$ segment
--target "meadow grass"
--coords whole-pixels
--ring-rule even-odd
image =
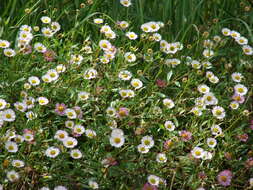
[[[46,187],[56,190],[67,188],[72,189],[108,189],[125,190],[146,189],[173,189],[194,190],[199,188],[212,189],[228,189],[235,190],[252,188],[253,159],[252,138],[253,125],[252,116],[252,85],[253,79],[252,54],[245,51],[245,44],[238,44],[238,38],[224,35],[221,29],[228,28],[232,31],[237,31],[248,40],[248,44],[252,46],[253,13],[251,0],[132,0],[132,4],[128,7],[123,6],[119,0],[28,0],[0,0],[0,39],[9,41],[16,55],[12,57],[1,52],[0,67],[0,163],[0,182],[5,190],[20,189],[25,190]],[[60,24],[60,30],[54,31],[52,37],[47,37],[40,30],[48,25],[41,21],[42,16],[47,16]],[[31,25],[33,36],[22,47],[20,26]],[[160,30],[145,33],[140,27],[145,23],[149,26],[152,20]],[[68,135],[74,143],[78,143],[74,148],[56,134]],[[130,31],[138,35],[137,39],[131,40],[125,35]],[[147,146],[144,141],[151,136],[155,146]],[[101,32],[101,27],[106,24],[112,28],[107,32]],[[130,25],[125,30],[118,21],[127,21]],[[24,167],[18,167],[12,160],[24,161]],[[159,33],[164,41],[154,39],[153,33]],[[38,42],[45,46],[45,51],[34,47]],[[9,143],[14,143],[18,150],[12,153]],[[218,143],[215,147],[207,143],[208,139]],[[103,24],[94,23],[95,18],[103,19]],[[76,154],[82,158],[75,158],[73,151],[81,151]],[[233,74],[239,75],[240,79],[233,78]],[[225,111],[215,112],[223,107]],[[70,128],[66,122],[75,125]],[[203,92],[202,88],[213,93]],[[60,153],[51,152],[53,148]],[[8,118],[9,112],[14,119]],[[115,32],[116,38],[110,37]],[[205,54],[204,50],[213,54]],[[231,103],[239,107],[234,108]],[[11,171],[18,172],[11,175]],[[129,51],[132,55],[126,56]],[[39,78],[32,79],[33,75]],[[19,141],[24,138],[24,143]]]

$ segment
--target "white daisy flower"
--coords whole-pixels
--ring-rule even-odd
[[[57,130],[55,134],[54,138],[60,140],[60,141],[64,141],[68,136],[68,133],[66,131],[62,130]]]
[[[154,145],[154,141],[152,137],[153,136],[144,136],[143,138],[142,136],[141,143],[141,144],[145,146],[145,147],[149,149],[153,147]]]
[[[245,87],[245,86],[241,84],[238,84],[234,86],[234,91],[235,89],[236,94],[238,94],[242,96],[246,95],[248,91],[247,87]]]
[[[0,99],[0,110],[4,109],[6,107],[7,103],[4,99]]]
[[[37,98],[37,100],[40,105],[46,105],[50,102],[49,101],[46,97],[41,97]]]
[[[220,106],[214,106],[212,110],[213,116],[217,118],[218,119],[223,119],[226,115],[224,108],[223,108]]]
[[[192,156],[196,158],[202,158],[204,154],[204,150],[202,148],[198,147],[194,147],[194,148],[191,152]]]
[[[67,137],[67,138],[63,140],[63,145],[68,148],[74,148],[78,143],[78,142],[75,138],[71,137]]]
[[[82,156],[82,154],[80,150],[76,149],[72,149],[70,153],[71,157],[74,159],[80,159]]]
[[[90,129],[86,129],[85,132],[85,133],[88,138],[92,138],[96,137],[96,132],[95,131]]]
[[[211,127],[211,131],[213,135],[218,135],[222,134],[222,130],[220,126],[218,125],[214,125]]]
[[[98,189],[99,188],[98,183],[92,180],[89,180],[88,184],[90,188],[94,189]]]
[[[67,108],[65,111],[65,115],[70,119],[76,119],[77,117],[77,115],[74,109]]]
[[[131,62],[135,62],[136,61],[136,57],[135,54],[134,54],[130,52],[126,52],[124,56],[124,59],[125,57],[126,61]]]
[[[210,49],[205,49],[203,52],[203,56],[207,58],[210,58],[214,56],[214,51],[213,51]]]
[[[247,45],[243,45],[242,49],[243,49],[244,54],[249,55],[253,55],[253,48],[251,46]]]
[[[139,144],[137,147],[138,151],[139,152],[143,154],[144,154],[149,152],[149,148],[148,148],[144,145],[143,144]]]
[[[12,164],[13,167],[21,168],[24,167],[25,163],[21,160],[13,160],[11,164]]]
[[[64,186],[59,185],[59,186],[54,187],[54,190],[69,190]]]
[[[213,156],[211,152],[205,151],[204,151],[202,159],[205,160],[211,160]]]
[[[167,161],[167,159],[166,154],[162,153],[158,153],[156,157],[156,161],[160,163],[166,163]]]
[[[58,79],[59,77],[59,76],[58,72],[54,69],[51,69],[47,71],[47,75],[50,76],[51,80],[54,81]]]
[[[14,102],[14,107],[18,110],[22,112],[25,112],[27,108],[26,104],[21,102],[16,102],[15,104]]]
[[[207,144],[210,148],[214,148],[217,144],[217,140],[214,138],[207,138]]]
[[[47,27],[43,27],[41,30],[44,36],[47,37],[52,37],[54,33],[51,29]]]
[[[208,105],[214,105],[218,104],[218,100],[217,99],[214,95],[213,93],[209,92],[205,94],[204,93],[203,99],[205,104]]]
[[[97,18],[92,21],[96,24],[101,24],[105,21],[104,20],[100,18]]]
[[[198,90],[199,92],[204,94],[209,93],[210,89],[207,85],[203,84],[202,84],[198,86]]]
[[[57,22],[52,22],[50,26],[52,30],[54,33],[58,32],[61,28],[60,24]]]
[[[118,76],[121,80],[130,80],[132,76],[131,72],[127,71],[128,70],[123,70],[122,72],[121,70]]]
[[[90,94],[90,93],[83,91],[82,91],[78,93],[78,98],[83,101],[87,100],[89,98]]]
[[[229,106],[230,106],[230,108],[235,110],[239,108],[239,103],[236,101],[232,101]]]
[[[171,99],[167,98],[163,100],[163,105],[170,109],[174,107],[175,105],[173,101]]]
[[[47,16],[42,16],[41,19],[42,23],[47,24],[49,24],[51,22],[51,18]]]
[[[2,115],[2,118],[0,118],[4,121],[11,122],[15,121],[16,116],[15,112],[11,109],[6,109],[8,110],[4,110],[1,115]]]
[[[0,40],[0,48],[9,48],[10,44],[7,40]]]
[[[132,32],[127,32],[126,35],[130,40],[134,40],[138,38],[138,35],[136,33]]]
[[[248,43],[248,39],[242,36],[240,37],[238,37],[234,40],[240,45],[247,45]]]
[[[32,76],[28,78],[28,82],[33,86],[36,86],[40,84],[40,82],[39,78],[35,76]]]
[[[159,185],[160,178],[154,175],[149,175],[148,178],[148,183],[152,185],[157,186]]]
[[[128,7],[132,4],[131,1],[132,0],[120,0],[120,2],[123,6]]]
[[[222,30],[222,34],[225,36],[230,36],[231,32],[231,30],[227,28],[223,28]]]
[[[73,128],[75,125],[73,121],[68,120],[68,121],[65,122],[65,126],[70,129],[74,129]]]
[[[175,127],[174,123],[171,121],[166,121],[164,125],[166,129],[170,131],[174,131]]]
[[[134,87],[136,89],[140,89],[143,85],[142,81],[138,79],[132,79],[131,82],[132,87]]]
[[[34,140],[34,136],[33,135],[29,133],[25,133],[23,136],[25,141],[30,142]]]
[[[6,148],[8,152],[16,153],[18,150],[18,145],[14,142],[11,141],[7,141],[5,144],[5,148]]]
[[[10,171],[8,171],[7,174],[7,179],[12,182],[14,182],[18,180],[19,180],[20,176],[19,175],[16,171],[12,170]]]
[[[115,136],[111,136],[109,140],[111,145],[117,148],[118,148],[124,145],[125,140],[124,136],[118,135],[119,136],[113,135]]]
[[[54,158],[58,156],[60,152],[60,150],[58,148],[54,147],[49,147],[45,152],[46,156],[52,158]]]
[[[73,129],[73,132],[79,135],[83,135],[81,134],[85,133],[85,129],[82,125],[78,124],[79,125],[75,125]]]
[[[6,48],[6,50],[5,48],[3,52],[5,56],[9,57],[13,57],[17,54],[16,53],[13,49],[9,48]]]
[[[241,82],[241,81],[243,77],[241,73],[235,72],[234,74],[233,72],[231,76],[233,81],[236,82]]]

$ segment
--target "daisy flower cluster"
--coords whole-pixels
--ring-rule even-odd
[[[192,50],[183,41],[170,39],[163,34],[167,27],[165,22],[151,20],[136,27],[129,21],[113,21],[103,14],[98,13],[86,19],[92,19],[89,23],[95,35],[85,36],[83,42],[71,37],[73,32],[63,31],[59,23],[45,15],[40,18],[41,26],[22,25],[17,32],[16,43],[1,39],[2,57],[4,65],[0,65],[0,69],[4,67],[3,80],[0,84],[0,149],[2,153],[0,160],[2,164],[0,177],[1,183],[0,188],[17,189],[22,187],[42,190],[95,189],[199,189],[221,189],[228,186],[242,187],[240,180],[246,180],[253,186],[251,173],[253,166],[253,151],[249,144],[252,137],[253,123],[251,117],[252,92],[250,81],[252,74],[246,69],[251,67],[236,61],[252,59],[253,50],[249,44],[250,40],[233,30],[223,28],[222,33],[225,37],[216,35],[211,39],[201,37]],[[220,53],[228,42],[226,36],[232,37],[238,46],[242,48],[245,55],[238,55],[236,59],[228,54]],[[129,8],[132,4],[131,0],[119,0],[121,5]]]

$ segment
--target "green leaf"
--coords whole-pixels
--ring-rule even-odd
[[[167,78],[167,82],[169,82],[172,76],[173,72],[174,71],[170,71],[169,73],[168,71]]]

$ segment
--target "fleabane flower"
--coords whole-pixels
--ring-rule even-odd
[[[9,48],[10,44],[11,43],[6,40],[0,40],[0,48]]]
[[[86,136],[89,138],[95,138],[97,134],[96,133],[95,131],[90,129],[86,129],[85,132]]]
[[[143,84],[141,80],[134,78],[136,79],[132,79],[131,82],[132,87],[134,87],[136,89],[140,89],[143,85]]]
[[[7,178],[10,182],[14,182],[19,180],[20,176],[16,171],[12,170],[10,171],[8,171],[7,174]]]
[[[101,24],[105,21],[104,20],[100,18],[97,18],[92,21],[96,24]]]
[[[213,116],[217,118],[218,119],[223,119],[226,115],[224,108],[220,106],[214,106],[212,110]]]
[[[136,55],[130,52],[126,52],[124,56],[124,58],[127,60],[125,61],[132,62],[136,61]]]
[[[239,82],[237,83],[241,82],[242,78],[243,80],[243,75],[241,73],[235,72],[236,73],[232,73],[231,78],[232,76],[232,80],[235,82]]]
[[[217,179],[220,185],[225,186],[225,187],[230,185],[233,174],[232,173],[230,170],[224,170],[222,171],[218,174]]]
[[[83,156],[80,150],[78,149],[72,149],[70,152],[71,157],[74,159],[79,159]]]
[[[2,115],[2,118],[0,118],[4,121],[11,122],[15,121],[16,117],[16,116],[15,112],[11,109],[6,109],[8,110],[4,110],[1,115]]]
[[[41,29],[42,34],[46,37],[52,37],[54,33],[51,29],[52,28],[44,27]]]
[[[203,56],[207,58],[210,58],[214,56],[214,51],[210,49],[205,49],[203,52]]]
[[[246,95],[248,91],[247,87],[245,87],[245,86],[241,84],[238,84],[234,86],[235,93],[241,95],[242,96]]]
[[[198,90],[199,92],[204,94],[209,93],[210,89],[207,85],[203,84],[202,84],[198,86]]]
[[[253,55],[253,48],[251,46],[247,45],[243,45],[242,48],[242,49],[244,53],[244,54],[249,55]]]
[[[42,16],[41,19],[42,23],[47,24],[49,24],[51,22],[51,18],[47,16]]]
[[[143,138],[142,136],[141,143],[141,144],[145,146],[145,147],[149,149],[153,147],[154,145],[154,141],[152,136],[144,136]]]
[[[222,133],[222,128],[218,125],[213,125],[211,128],[211,130],[212,134],[218,136],[216,135],[221,135]]]
[[[139,152],[143,154],[144,154],[149,152],[149,148],[148,148],[144,145],[143,144],[139,144],[137,147],[138,151]]]
[[[132,0],[120,0],[120,2],[123,6],[128,7],[132,4],[131,1]]]
[[[134,40],[138,38],[138,35],[136,33],[132,32],[127,32],[126,35],[130,40]]]
[[[17,54],[16,53],[13,49],[9,48],[6,48],[6,50],[5,48],[3,52],[5,56],[9,57],[13,57]]]
[[[175,105],[173,101],[174,100],[172,100],[168,98],[167,98],[163,100],[163,105],[168,108],[170,109],[174,107]]]
[[[158,153],[156,157],[156,161],[160,163],[166,163],[167,162],[167,158],[165,153]]]
[[[58,148],[54,147],[49,147],[45,152],[46,156],[52,158],[54,158],[58,156],[60,152],[60,150]]]
[[[4,99],[0,99],[0,110],[4,109],[6,107],[7,103]]]
[[[191,152],[192,156],[196,158],[202,158],[204,154],[204,150],[202,148],[198,147],[194,147],[194,148]]]
[[[5,143],[5,147],[8,152],[15,153],[18,151],[18,145],[14,142],[10,141],[8,141]]]
[[[84,72],[83,76],[85,78],[83,79],[88,79],[88,80],[96,78],[98,74],[96,70],[92,68],[88,69]]]
[[[78,93],[78,98],[83,101],[87,100],[89,98],[90,94],[90,93],[83,91],[82,91]]]
[[[13,160],[12,162],[12,166],[17,168],[21,168],[24,167],[25,163],[21,160]]]
[[[175,127],[174,123],[171,121],[166,121],[164,125],[166,129],[170,131],[174,131]]]
[[[76,119],[77,117],[77,115],[74,109],[67,108],[69,109],[65,109],[65,115],[70,119]]]
[[[113,135],[115,136],[111,136],[109,140],[111,145],[117,148],[118,148],[124,145],[125,139],[123,135]]]
[[[49,102],[49,100],[45,97],[39,97],[37,100],[40,105],[47,105]]]
[[[62,130],[57,130],[54,136],[54,138],[60,140],[60,141],[64,141],[68,136],[68,133],[66,131]]]
[[[63,145],[68,148],[75,148],[73,147],[77,146],[78,142],[75,138],[71,137],[68,137],[63,140]]]
[[[231,32],[231,30],[227,28],[223,28],[222,30],[222,34],[225,36],[230,36]]]
[[[159,185],[160,178],[158,176],[154,175],[149,175],[148,178],[148,183],[152,185],[157,186]]]
[[[131,72],[126,70],[123,70],[119,72],[118,77],[122,80],[126,81],[131,79],[132,75],[132,73]]]
[[[207,144],[210,148],[214,148],[217,144],[217,140],[214,138],[207,138]]]
[[[39,78],[35,76],[32,76],[28,78],[28,82],[33,86],[36,86],[40,84],[40,82]]]
[[[98,189],[99,187],[98,183],[92,180],[89,180],[88,184],[91,189]]]

